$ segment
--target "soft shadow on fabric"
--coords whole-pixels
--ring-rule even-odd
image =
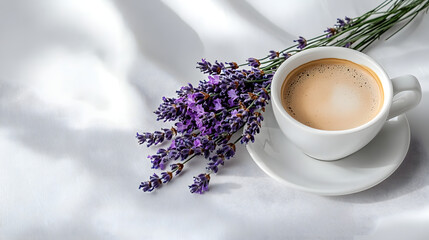
[[[196,62],[200,60],[203,54],[203,44],[196,32],[173,11],[167,6],[161,2],[157,1],[146,1],[118,0],[115,2],[124,19],[134,36],[141,52],[158,65],[162,69],[168,72],[174,76],[184,84],[197,81],[200,74],[195,68]]]

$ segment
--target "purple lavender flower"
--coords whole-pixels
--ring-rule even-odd
[[[217,154],[218,156],[222,156],[226,158],[227,159],[229,159],[235,155],[236,148],[234,144],[233,143],[230,143],[226,144],[222,144],[220,148],[217,150]]]
[[[187,94],[187,98],[186,98],[185,102],[187,106],[187,107],[192,109],[196,104],[202,103],[203,99],[204,99],[204,95],[202,93],[198,92],[190,94]]]
[[[213,64],[209,62],[204,59],[202,59],[201,62],[197,62],[197,68],[200,69],[201,72],[206,73],[211,75],[214,74],[220,74],[221,72],[225,67],[223,63],[220,63],[217,61]]]
[[[249,71],[246,71],[246,77],[245,81],[260,80],[262,79],[265,74],[265,72],[261,69],[257,68],[253,68]],[[254,87],[258,87],[257,86],[257,84],[255,84]],[[251,90],[253,91],[254,88]]]
[[[191,110],[194,110],[198,117],[201,117],[206,114],[205,110],[202,105],[197,105]]]
[[[346,24],[346,23],[343,19],[337,18],[337,22],[336,26],[339,28],[343,28]]]
[[[262,116],[259,112],[255,112],[252,116],[249,117],[248,121],[247,126],[244,131],[242,136],[241,143],[248,143],[249,141],[254,142],[254,136],[258,133],[260,132],[261,122],[263,121],[263,117]]]
[[[180,152],[181,159],[184,160],[193,154],[193,150],[191,149],[182,149]]]
[[[223,63],[219,63],[216,59],[215,64],[213,64],[211,68],[212,72],[213,73],[220,74],[221,72],[225,67]]]
[[[327,30],[323,31],[327,33],[326,38],[329,38],[333,36],[337,33],[337,29],[335,28],[327,28]]]
[[[137,131],[136,136],[137,140],[138,138],[138,143],[141,144],[146,143],[144,142],[148,142],[147,147],[150,147],[154,142],[153,138],[154,138],[153,134],[148,132],[146,132],[142,134],[139,134]]]
[[[231,115],[227,117],[226,117],[221,126],[223,132],[232,133],[230,134],[234,133],[240,129],[245,123],[243,119],[247,113],[247,112],[242,109],[237,110],[236,108],[235,110],[231,111]]]
[[[154,173],[150,178],[151,186],[152,184],[152,189],[158,188],[161,187],[162,183],[162,182],[158,175]]]
[[[162,184],[163,182],[164,184],[169,182],[172,178],[173,177],[172,172],[162,172],[161,175]]]
[[[220,165],[224,165],[224,157],[219,155],[216,155],[212,157],[209,159],[208,167],[207,165],[206,169],[215,173],[219,172],[218,171],[218,166]]]
[[[269,57],[269,59],[274,59],[278,57],[279,57],[279,52],[272,50],[269,51],[270,54],[268,55]]]
[[[298,44],[297,48],[301,49],[301,50],[307,46],[307,42],[306,39],[301,36],[299,36],[299,39],[295,40],[294,41],[294,42],[298,42]]]
[[[345,15],[345,19],[346,25],[348,25],[352,23],[352,19],[346,16]]]
[[[291,55],[292,54],[288,53],[284,52],[286,53],[282,53],[282,56],[285,60],[289,58]]]
[[[352,23],[352,19],[346,16],[344,20],[339,18],[337,18],[337,24],[335,26],[339,28],[340,29],[341,29]]]
[[[219,75],[212,75],[208,76],[209,81],[207,82],[210,84],[216,85],[219,84],[220,80],[219,82]]]
[[[200,155],[202,154],[207,155],[206,151],[213,151],[213,143],[205,138],[195,137],[188,134],[184,134],[175,138],[168,149],[162,148],[158,149],[157,153],[153,155],[149,155],[148,158],[151,159],[152,168],[156,169],[160,169],[164,170],[168,162],[172,160],[176,160],[180,158],[183,160],[187,158],[191,155]]]
[[[344,46],[346,48],[350,48],[352,44],[351,42],[347,42]]]
[[[208,187],[210,179],[210,174],[200,174],[196,177],[194,177],[194,183],[191,185],[189,187],[191,193],[197,193],[201,194],[207,191],[208,191]]]
[[[218,111],[218,110],[222,110],[223,108],[222,104],[221,103],[221,99],[217,98],[218,99],[213,100],[213,106],[214,104],[213,110]]]
[[[176,92],[177,94],[180,98],[174,100],[174,103],[177,104],[182,103],[184,98],[185,97],[189,94],[191,94],[195,92],[195,90],[192,84],[190,83],[188,83],[188,85],[183,86],[177,91]]]
[[[194,144],[194,148],[195,146],[196,148],[201,147],[202,143],[201,145],[201,142],[199,138],[196,138],[193,143]]]
[[[211,70],[212,64],[204,59],[202,59],[201,62],[197,62],[197,68],[199,68],[201,72],[206,73],[211,73]]]
[[[178,99],[162,97],[163,101],[163,102],[154,113],[157,115],[157,120],[172,121],[174,121],[181,116],[186,113],[186,105],[178,101],[175,101]]]
[[[175,123],[176,128],[177,126],[177,131],[180,133],[188,132],[186,131],[189,129],[189,125],[190,125],[189,121],[182,121],[184,122],[179,122]]]
[[[145,182],[143,182],[140,184],[139,189],[141,189],[145,192],[149,191],[150,192],[157,188],[161,187],[162,183],[162,182],[158,175],[154,173],[151,177],[150,175],[150,180]]]
[[[252,67],[255,67],[256,68],[260,66],[260,61],[258,59],[252,58],[250,58],[246,61],[248,61],[248,65]]]
[[[150,181],[145,181],[147,182],[141,182],[140,187],[139,185],[139,189],[141,189],[145,192],[152,191],[153,189],[151,184]]]
[[[269,101],[270,97],[270,96],[266,86],[262,86],[262,87],[256,90],[255,93],[258,94],[258,99],[255,104],[262,107],[266,105],[268,99]],[[265,82],[268,83],[270,83],[270,81]]]
[[[230,62],[228,63],[230,67],[230,68],[235,69],[239,68],[238,64],[235,62]]]
[[[141,144],[147,142],[147,147],[149,147],[152,145],[156,145],[163,142],[166,138],[166,140],[171,140],[173,136],[177,133],[176,129],[172,128],[171,129],[167,129],[163,128],[165,129],[160,129],[164,132],[158,131],[153,132],[155,133],[150,133],[146,132],[142,134],[136,133],[136,138],[138,139],[138,143]]]
[[[230,107],[235,106],[233,105],[237,105],[233,102],[238,98],[236,91],[237,90],[231,89],[228,92],[227,90],[227,94],[229,98],[228,102]]]
[[[162,156],[157,154],[155,155],[149,155],[148,158],[151,159],[152,167],[154,169],[162,168],[163,165],[162,164],[163,160],[162,162]]]
[[[172,173],[173,172],[175,172],[175,176],[176,175],[180,174],[184,167],[185,166],[181,163],[174,163],[176,164],[172,164],[170,165]]]
[[[168,161],[172,159],[176,159],[180,156],[179,155],[174,149],[165,150],[167,149],[162,148],[157,151],[157,154],[151,155],[148,156],[149,159],[151,159],[152,167],[154,169],[160,169],[164,170]]]
[[[216,146],[216,145],[215,141],[206,137],[201,139],[201,146],[202,152],[205,158],[209,158],[211,152],[215,150]]]
[[[149,181],[142,183],[141,188],[151,191],[162,184],[171,181],[173,173],[178,174],[182,171],[184,164],[192,157],[202,155],[209,160],[207,168],[210,172],[217,172],[219,166],[224,165],[224,160],[235,156],[235,145],[229,142],[232,135],[249,123],[249,117],[254,118],[252,126],[259,123],[255,116],[255,111],[264,108],[269,98],[269,93],[266,89],[271,81],[273,73],[266,74],[262,69],[258,68],[260,64],[259,60],[250,57],[248,61],[252,69],[239,69],[235,62],[227,63],[229,67],[225,68],[224,64],[216,61],[214,65],[204,60],[198,64],[201,71],[209,74],[208,79],[202,81],[195,87],[190,84],[181,88],[177,93],[178,98],[163,98],[163,102],[156,113],[159,119],[166,121],[175,120],[175,128],[167,129],[150,134],[138,134],[139,141],[153,144],[158,143],[166,139],[171,140],[171,145],[167,148],[160,148],[155,155],[149,156],[154,168],[164,169],[169,161],[186,161],[186,162],[170,164],[171,171],[162,172],[160,177],[156,175],[151,176]],[[202,193],[208,190],[210,174],[202,174],[194,178],[194,183],[190,187],[191,192]],[[248,128],[247,134],[256,134],[255,127]],[[272,51],[273,57],[279,57],[279,53]],[[256,82],[247,82],[253,80],[259,80]]]
[[[168,156],[167,156],[168,160],[177,160],[180,156],[180,152],[175,149],[177,148],[169,148],[167,155],[168,154]],[[166,160],[164,164],[168,162]]]

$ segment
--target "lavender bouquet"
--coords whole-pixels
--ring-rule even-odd
[[[294,45],[280,51],[270,50],[268,56],[259,59],[249,58],[245,64],[238,64],[234,62],[210,62],[203,59],[196,65],[202,72],[208,75],[206,80],[200,81],[197,87],[190,83],[176,91],[177,97],[163,97],[162,102],[155,112],[158,121],[172,122],[172,128],[164,128],[159,131],[137,133],[138,144],[145,144],[149,147],[169,140],[168,148],[159,148],[156,154],[148,156],[151,161],[153,169],[159,169],[164,170],[159,174],[154,173],[148,180],[141,183],[139,188],[146,192],[150,192],[169,182],[182,171],[188,162],[198,156],[203,156],[207,162],[206,171],[195,177],[193,183],[189,187],[191,193],[203,193],[209,189],[209,183],[213,173],[217,173],[220,167],[235,155],[237,143],[246,144],[254,141],[255,135],[259,133],[263,119],[263,113],[270,100],[270,88],[272,77],[279,66],[295,53],[320,46],[340,46],[363,51],[390,29],[399,23],[403,23],[401,27],[391,34],[386,40],[401,30],[417,16],[420,12],[429,10],[429,0],[405,0],[399,1],[387,0],[372,10],[356,18],[338,18],[335,25],[326,29],[323,34],[316,37],[307,39],[301,36],[296,40]]]

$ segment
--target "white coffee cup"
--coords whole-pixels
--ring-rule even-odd
[[[322,160],[335,160],[343,158],[359,150],[370,142],[378,133],[386,122],[416,106],[421,101],[421,88],[417,78],[411,75],[407,75],[390,79],[384,70],[377,62],[367,55],[358,51],[346,48],[338,47],[318,47],[300,52],[287,59],[278,69],[275,74],[272,81],[272,101],[274,115],[282,131],[290,140],[306,154],[314,158]],[[376,116],[369,121],[357,127],[344,130],[322,130],[310,127],[301,123],[288,114],[282,105],[281,94],[281,89],[287,75],[296,68],[308,62],[326,58],[335,58],[348,60],[367,67],[376,73],[381,83],[384,94],[384,99],[382,107]]]

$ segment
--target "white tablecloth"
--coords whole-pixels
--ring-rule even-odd
[[[0,239],[316,239],[429,239],[429,129],[428,125],[429,109],[429,15],[420,16],[408,27],[388,41],[380,41],[366,52],[381,63],[392,77],[411,73],[419,78],[424,93],[420,105],[408,113],[412,137],[409,151],[404,162],[391,177],[370,190],[342,197],[322,197],[288,188],[266,175],[252,160],[244,147],[240,146],[235,158],[227,162],[217,175],[212,176],[210,192],[203,195],[190,194],[187,186],[193,182],[192,177],[205,170],[206,159],[195,159],[180,177],[152,194],[138,191],[139,182],[147,180],[153,172],[148,155],[155,151],[138,145],[134,135],[138,131],[151,131],[169,125],[157,122],[153,113],[163,96],[173,96],[176,89],[189,82],[195,84],[205,77],[194,67],[200,59],[243,62],[249,57],[264,57],[270,49],[280,50],[292,44],[299,35],[306,37],[316,36],[335,23],[337,17],[355,17],[375,7],[380,1],[255,1],[208,1],[56,0],[34,1],[0,1]]]

